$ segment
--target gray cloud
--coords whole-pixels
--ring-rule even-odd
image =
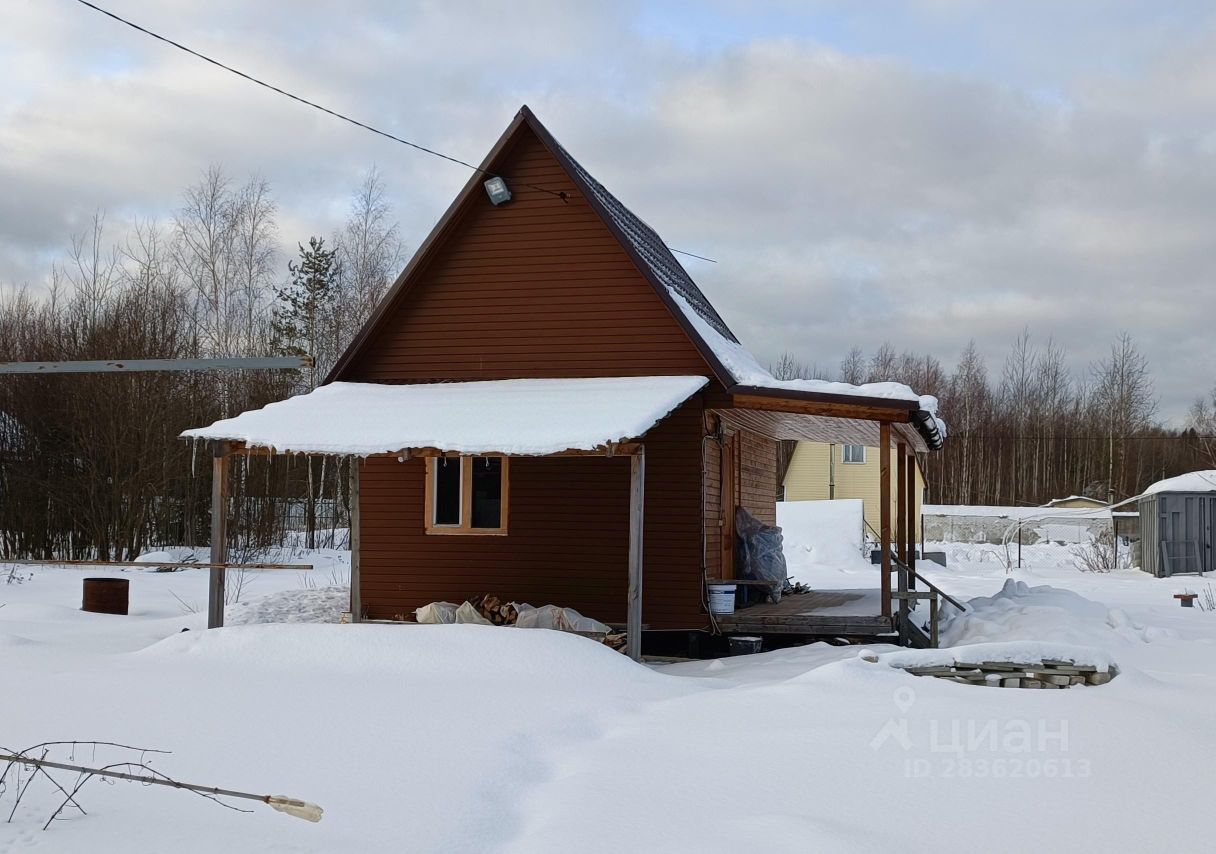
[[[871,4],[737,4],[720,1],[702,16],[687,10],[678,33],[638,5],[361,2],[337,15],[330,4],[112,2],[116,10],[265,77],[411,138],[476,161],[525,100],[577,157],[676,246],[720,260],[686,264],[743,340],[768,361],[787,348],[805,360],[833,367],[853,344],[931,351],[949,363],[971,337],[995,364],[1022,326],[1065,343],[1079,372],[1124,328],[1134,333],[1154,363],[1164,412],[1175,417],[1216,378],[1212,361],[1216,200],[1216,31],[1202,6],[1159,14],[1155,4],[1072,4],[1053,28],[1049,6],[931,2],[893,7],[907,38],[895,39]],[[210,163],[222,162],[233,175],[262,174],[274,186],[285,244],[333,229],[361,172],[374,162],[385,172],[407,238],[415,246],[468,174],[274,97],[70,4],[17,3],[0,32],[0,60],[11,73],[0,99],[0,280],[39,282],[50,258],[97,208],[106,208],[116,230],[135,217],[167,217],[184,186]]]

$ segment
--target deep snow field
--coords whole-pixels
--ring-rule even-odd
[[[884,646],[878,664],[862,660],[859,647],[816,645],[718,661],[644,666],[577,636],[545,631],[469,626],[325,625],[344,610],[344,553],[310,554],[318,570],[251,573],[223,631],[205,632],[206,571],[18,569],[23,581],[0,585],[0,746],[18,748],[49,740],[105,740],[171,751],[151,758],[154,768],[180,780],[316,801],[326,812],[318,825],[255,806],[250,814],[232,812],[189,793],[129,783],[90,782],[78,795],[86,817],[69,808],[45,833],[41,828],[62,797],[36,778],[9,824],[14,790],[0,795],[0,852],[576,852],[1209,851],[1212,846],[1206,814],[1216,753],[1216,613],[1179,607],[1172,593],[1206,588],[1204,579],[1157,580],[1134,570],[1095,575],[1076,570],[1063,547],[1041,546],[1023,553],[1028,566],[1008,572],[992,547],[949,545],[950,569],[929,568],[933,581],[971,604],[971,613],[950,620],[947,644],[1035,641],[1113,659],[1121,672],[1109,685],[1050,691],[983,688],[912,676],[887,665]],[[787,528],[787,552],[794,577],[820,587],[876,587],[878,574],[851,550]],[[118,574],[131,579],[131,615],[123,618],[78,611],[84,575]],[[125,760],[125,751],[76,749],[83,764]]]

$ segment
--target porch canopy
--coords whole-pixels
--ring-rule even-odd
[[[627,651],[634,659],[641,659],[641,616],[644,447],[634,442],[709,382],[702,376],[523,379],[398,385],[334,382],[308,393],[183,433],[183,438],[212,441],[214,452],[212,511],[212,563],[222,563],[226,553],[226,493],[228,456],[233,453],[302,454],[347,456],[467,454],[516,456],[627,455],[630,461],[628,611]],[[359,465],[351,465],[351,619],[359,620]],[[224,570],[213,568],[209,596],[209,628],[223,625]]]
[[[219,440],[278,453],[366,456],[424,450],[449,453],[542,456],[572,451],[608,451],[616,443],[639,437],[709,382],[701,376],[525,379],[395,385],[339,382],[181,434],[185,438]]]
[[[896,622],[902,635],[910,624],[910,602],[927,594],[916,592],[916,490],[917,455],[940,450],[946,437],[947,425],[938,415],[936,398],[917,394],[900,383],[874,383],[858,386],[814,380],[777,380],[757,366],[744,350],[720,342],[721,357],[730,359],[736,376],[743,376],[712,409],[723,423],[780,441],[806,441],[877,448],[879,459],[878,488],[879,530],[875,532],[879,544],[881,620],[893,618],[892,598],[898,599],[900,618]],[[725,582],[733,579],[733,552],[724,550],[722,567]],[[723,541],[733,541],[733,515],[723,519]],[[738,630],[760,631],[765,629],[736,623]],[[892,573],[898,574],[899,591],[892,590]],[[931,598],[931,611],[936,614],[936,600]]]

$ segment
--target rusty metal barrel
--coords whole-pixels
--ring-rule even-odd
[[[85,578],[83,582],[83,595],[82,610],[88,612],[127,615],[129,602],[129,580],[122,578],[96,578]]]

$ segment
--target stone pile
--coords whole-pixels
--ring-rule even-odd
[[[1042,659],[1042,661],[1026,664],[1011,662],[987,661],[934,665],[910,665],[900,668],[913,675],[935,677],[961,683],[994,687],[1040,689],[1067,688],[1078,685],[1102,685],[1108,683],[1118,673],[1116,668],[1102,669],[1096,666],[1081,664],[1063,660]]]

